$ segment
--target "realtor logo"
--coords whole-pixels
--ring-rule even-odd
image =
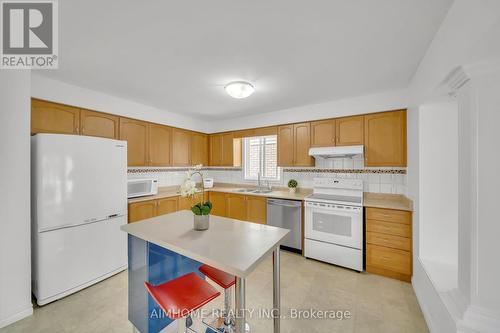
[[[57,58],[57,3],[54,1],[34,1],[30,2],[14,1],[1,1],[1,17],[2,21],[1,28],[1,68],[26,69],[34,68],[51,69],[56,69],[58,63]]]

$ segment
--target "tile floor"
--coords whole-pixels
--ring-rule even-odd
[[[410,284],[366,273],[359,273],[312,260],[287,252],[282,252],[282,315],[289,315],[292,309],[346,310],[350,312],[352,318],[343,320],[321,319],[282,319],[282,333],[295,332],[323,333],[338,332],[381,332],[385,333],[420,332],[429,332],[414,293]],[[0,330],[1,333],[60,333],[74,332],[111,333],[132,333],[133,329],[127,318],[127,273],[123,272],[100,283],[65,298],[42,307],[35,307],[34,315]],[[271,259],[267,258],[247,279],[247,307],[252,308],[272,308],[272,270]],[[257,317],[249,318],[253,333],[272,333],[272,320]]]

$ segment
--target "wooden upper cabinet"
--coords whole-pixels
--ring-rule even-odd
[[[209,200],[211,201],[212,205],[212,209],[211,214],[218,216],[223,216],[223,217],[227,216],[226,213],[226,193],[220,192],[209,192]]]
[[[231,132],[229,133],[223,133],[221,137],[222,137],[222,158],[221,165],[224,166],[232,166],[234,165],[233,154],[234,147],[233,142],[233,133]]]
[[[166,126],[153,124],[149,124],[148,134],[149,136],[148,165],[153,166],[168,166],[172,165],[171,160],[172,134],[172,128]]]
[[[129,204],[128,209],[128,222],[130,223],[145,219],[151,218],[156,216],[156,209],[157,205],[156,200],[148,200],[150,201],[145,201],[134,203]]]
[[[234,151],[235,147],[233,142],[234,136],[232,131],[228,133],[214,134],[210,135],[209,148],[209,166],[234,166]]]
[[[246,220],[252,222],[263,224],[267,224],[267,197],[251,196],[246,196]]]
[[[359,145],[363,145],[364,141],[364,116],[353,116],[351,117],[347,117],[339,118],[335,120],[336,126],[336,139],[335,141],[337,146]]]
[[[294,166],[294,134],[293,125],[284,125],[278,127],[278,165],[283,167],[288,166]]]
[[[201,133],[192,133],[191,156],[191,163],[194,165],[203,164],[201,165],[208,166],[208,135]]]
[[[83,135],[100,137],[114,139],[119,139],[119,118],[120,117],[108,114],[84,109],[82,109],[80,113],[80,122],[81,134]]]
[[[189,131],[175,128],[173,129],[172,160],[172,164],[175,166],[191,166],[191,132]]]
[[[407,162],[406,151],[407,147],[406,130],[406,110],[393,111],[364,115],[364,133],[365,155],[365,166],[375,167],[380,166],[406,166]]]
[[[310,142],[311,137],[310,132],[310,123],[300,123],[293,125],[294,139],[294,166],[313,166],[314,162],[313,157],[309,156]]]
[[[71,134],[79,134],[80,116],[80,109],[73,107],[55,103],[40,100],[32,99],[31,120],[31,133],[48,133]]]
[[[220,134],[212,134],[209,138],[209,165],[212,166],[220,166],[222,163],[222,135]]]
[[[175,212],[178,210],[178,197],[170,197],[168,198],[158,199],[157,202],[157,207],[156,216],[162,215]]]
[[[120,139],[127,141],[128,159],[128,166],[148,166],[148,123],[136,120],[125,118],[120,118]]]
[[[335,145],[335,129],[336,131],[335,123],[336,123],[334,119],[315,121],[310,123],[311,137],[311,147],[326,147]]]
[[[246,200],[245,195],[235,194],[227,194],[226,205],[226,216],[230,218],[241,220],[245,221],[247,217]]]

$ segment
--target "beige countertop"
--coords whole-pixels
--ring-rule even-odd
[[[274,187],[272,192],[266,193],[247,193],[237,192],[236,190],[244,188],[256,188],[256,186],[245,184],[216,183],[212,188],[204,190],[207,192],[211,191],[258,196],[282,199],[297,200],[303,200],[304,198],[312,193],[312,189],[306,188],[298,188],[296,193],[292,193],[285,187]],[[388,194],[365,192],[364,195],[364,206],[367,207],[391,209],[399,210],[412,211],[413,209],[413,205],[412,201],[403,195]],[[134,198],[128,200],[128,203],[133,203],[170,197],[179,196],[179,186],[171,186],[167,187],[160,187],[157,195]]]
[[[390,194],[376,193],[364,192],[364,206],[367,207],[379,208],[399,210],[409,211],[413,211],[413,202],[405,196],[403,195]]]
[[[215,183],[213,188],[205,189],[206,192],[214,191],[212,192],[221,192],[238,194],[256,196],[284,199],[297,200],[303,200],[304,198],[312,193],[312,189],[302,188],[297,189],[297,193],[291,193],[286,187],[274,187],[272,192],[266,193],[235,192],[239,189],[246,188],[253,188],[258,189],[255,185],[241,184]],[[158,194],[154,195],[141,197],[128,199],[128,203],[133,203],[164,198],[179,196],[179,186],[171,186],[167,187],[159,187]]]
[[[271,226],[247,222],[211,215],[210,220],[210,229],[203,231],[193,231],[193,213],[187,210],[177,212],[159,216],[136,223],[127,224],[121,227],[122,230],[132,235],[190,258],[243,278],[253,271],[257,264],[261,261],[276,248],[288,234],[289,230]]]

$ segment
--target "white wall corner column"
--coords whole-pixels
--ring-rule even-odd
[[[458,207],[458,287],[441,295],[455,322],[458,332],[500,332],[500,267],[498,257],[498,245],[500,230],[498,214],[500,179],[499,127],[500,121],[500,60],[471,66],[461,66],[448,75],[444,82],[449,94],[456,95],[459,109],[458,122],[459,130]]]
[[[30,70],[0,70],[0,202],[0,328],[32,314],[31,291],[30,206]]]

